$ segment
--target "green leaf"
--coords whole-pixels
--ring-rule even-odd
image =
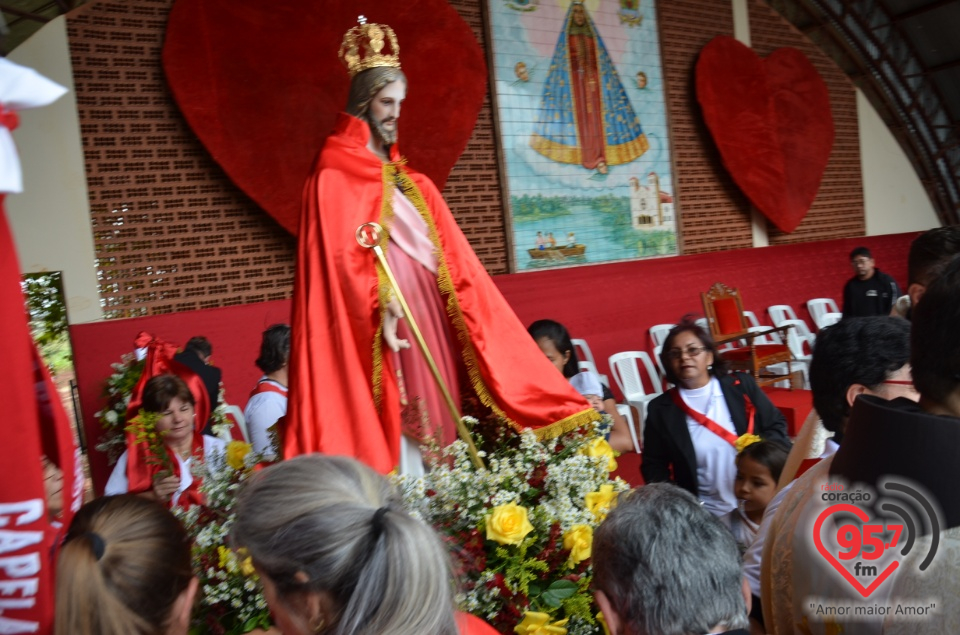
[[[577,583],[567,580],[557,580],[551,584],[541,596],[544,603],[551,607],[556,608],[560,606],[563,600],[570,597],[576,593],[579,587]]]

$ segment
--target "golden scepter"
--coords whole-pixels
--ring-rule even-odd
[[[382,228],[378,223],[370,222],[359,225],[356,231],[356,240],[362,247],[373,250],[384,271],[401,307],[416,341],[443,396],[450,413],[456,424],[459,437],[467,444],[467,448],[472,461],[478,469],[485,469],[473,441],[462,420],[459,412],[446,384],[443,379],[394,276],[380,245],[383,234]]]

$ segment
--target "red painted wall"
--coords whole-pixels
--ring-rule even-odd
[[[607,357],[623,350],[650,350],[647,329],[654,324],[674,322],[687,313],[703,314],[698,294],[718,281],[740,289],[745,309],[754,311],[762,323],[770,323],[765,308],[777,304],[788,304],[813,326],[804,302],[816,297],[830,297],[841,303],[843,283],[852,276],[847,254],[858,245],[870,247],[879,267],[905,286],[907,251],[916,233],[828,241],[497,276],[495,282],[525,325],[544,317],[564,322],[573,336],[588,340],[601,373],[609,373]],[[144,330],[180,346],[193,335],[206,335],[214,345],[213,363],[222,368],[227,401],[242,407],[260,372],[253,363],[258,354],[261,331],[273,323],[289,321],[290,301],[277,301],[206,310],[76,325],[71,328],[84,425],[92,447],[100,430],[93,414],[102,407],[102,383],[122,354],[131,350],[135,335]],[[93,451],[89,460],[96,485],[102,486],[109,472],[103,458]]]

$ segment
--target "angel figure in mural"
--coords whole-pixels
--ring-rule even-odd
[[[577,164],[605,175],[609,166],[633,162],[648,149],[649,145],[604,43],[582,1],[574,0],[569,7],[552,58],[530,144],[532,148],[549,159],[562,163]]]

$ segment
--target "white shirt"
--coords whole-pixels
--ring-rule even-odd
[[[698,497],[705,508],[716,516],[721,516],[737,508],[737,499],[734,493],[734,483],[736,475],[736,450],[731,444],[687,415],[686,419],[697,461]],[[692,390],[679,387],[680,395],[691,409],[701,413],[736,436],[736,430],[719,382],[715,377],[712,377],[706,386]]]
[[[286,388],[276,381],[268,380],[265,375],[259,382],[266,382],[284,390],[283,394],[271,391],[265,391],[257,394],[250,398],[244,411],[244,417],[253,448],[253,452],[263,454],[266,459],[271,460],[275,457],[268,429],[286,414],[288,400],[286,394]]]
[[[130,489],[127,474],[128,451],[125,450],[118,460],[105,488],[105,495],[109,496],[127,493]],[[181,494],[193,484],[193,475],[190,468],[192,461],[192,457],[184,459],[175,453],[179,463],[181,484],[172,497],[172,505],[176,506]],[[207,435],[203,435],[205,461],[209,463],[225,453],[226,443],[218,438]]]

